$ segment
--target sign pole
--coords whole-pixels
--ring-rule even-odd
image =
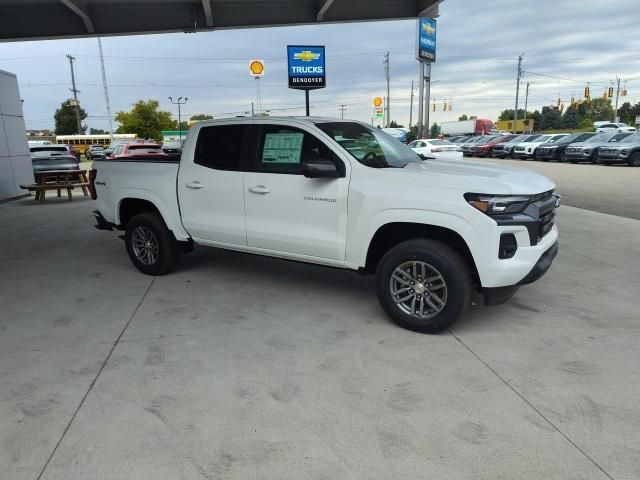
[[[425,120],[424,122],[424,126],[426,133],[424,138],[429,138],[430,132],[430,126],[429,119],[430,115],[429,111],[430,93],[431,63],[427,63],[424,67],[425,78],[424,79],[425,88],[424,103],[423,110],[424,108],[424,116]]]
[[[307,117],[310,116],[310,106],[309,95],[309,91],[307,88],[305,91],[305,97],[306,111],[306,115]]]
[[[417,138],[419,139],[423,138],[423,120],[424,100],[423,102],[424,94],[424,63],[420,61],[419,66],[419,92],[418,113],[417,134]]]

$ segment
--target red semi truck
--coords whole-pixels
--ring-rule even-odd
[[[485,119],[475,119],[460,121],[443,122],[441,125],[441,133],[446,136],[459,135],[481,135],[491,133],[495,128],[494,124],[491,120]]]

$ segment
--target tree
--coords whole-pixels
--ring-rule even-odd
[[[140,138],[162,140],[161,130],[171,130],[177,128],[177,123],[171,117],[171,112],[159,110],[159,102],[156,100],[139,100],[133,106],[132,110],[128,112],[121,111],[116,113],[115,119],[120,125],[116,133],[132,133],[137,134]]]
[[[539,128],[541,130],[558,129],[562,127],[562,115],[558,109],[554,108],[545,107],[542,112],[541,117]]]
[[[580,122],[580,119],[577,112],[576,108],[573,106],[569,106],[565,112],[562,119],[562,127],[566,129],[574,129],[578,127]]]
[[[500,113],[499,120],[514,120],[514,114],[515,110],[513,109],[508,109],[504,110]],[[524,109],[518,109],[518,119],[523,119],[524,117]],[[527,112],[527,117],[531,116],[531,112]]]
[[[89,134],[94,135],[102,134],[106,134],[107,133],[105,130],[101,129],[89,128]]]
[[[82,131],[78,132],[76,112],[74,104],[75,100],[69,99],[64,102],[61,105],[54,113],[55,127],[55,134],[60,135],[83,134],[86,127],[82,125]],[[85,110],[79,107],[81,121],[87,118]]]
[[[438,136],[440,133],[440,129],[439,125],[435,122],[431,125],[429,132],[429,136],[430,138],[434,138]]]
[[[611,121],[614,115],[614,111],[610,99],[600,98],[596,98],[588,102],[588,115],[595,121]]]
[[[205,114],[198,114],[191,116],[190,120],[195,121],[206,120],[213,119],[213,116]]]
[[[633,125],[635,121],[635,115],[632,115],[632,107],[630,102],[625,102],[618,108],[618,115],[620,118],[620,122],[626,123],[630,125]]]
[[[392,120],[390,123],[390,128],[404,128],[403,125],[398,124],[395,120]]]
[[[458,119],[458,121],[464,121],[468,120],[468,118],[467,114],[465,114],[461,115]]]

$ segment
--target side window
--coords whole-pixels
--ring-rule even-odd
[[[214,169],[236,171],[240,170],[245,125],[221,125],[217,126],[204,127],[200,130],[196,146],[196,150],[194,162],[199,165]]]
[[[304,162],[326,162],[335,164],[340,172],[345,170],[342,163],[324,143],[310,133],[294,127],[273,125],[263,125],[258,139],[257,160],[256,165],[257,171],[269,173],[296,174],[302,174],[301,167]]]

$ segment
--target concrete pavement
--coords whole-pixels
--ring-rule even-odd
[[[0,206],[0,270],[0,479],[284,479],[359,478],[552,479],[640,479],[640,368],[638,311],[640,286],[640,222],[569,207],[560,208],[561,250],[551,270],[540,282],[521,289],[509,304],[493,308],[474,307],[446,334],[431,336],[404,331],[390,322],[377,303],[372,279],[349,272],[204,248],[182,258],[176,273],[154,279],[135,272],[117,235],[92,229],[91,202],[78,197],[75,202],[53,199],[42,206],[29,199]]]

